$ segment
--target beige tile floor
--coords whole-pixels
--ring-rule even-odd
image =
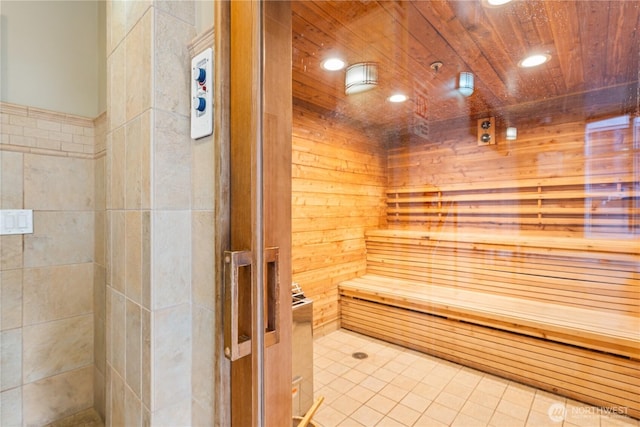
[[[617,414],[604,414],[597,408],[424,354],[344,330],[339,330],[314,340],[314,388],[316,397],[322,395],[325,399],[313,419],[323,427],[390,427],[403,426],[436,427],[444,426],[463,427],[487,426],[498,427],[570,427],[574,426],[597,427],[640,427],[639,421]],[[359,360],[352,357],[353,352],[366,352],[369,358]],[[552,406],[561,410],[550,414],[558,421],[553,421],[549,413]]]
[[[99,414],[93,409],[88,409],[76,414],[47,425],[46,427],[104,427],[104,423]]]

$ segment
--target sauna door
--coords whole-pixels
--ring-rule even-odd
[[[291,14],[289,2],[243,2],[229,2],[230,12],[229,46],[230,56],[229,80],[230,144],[230,248],[225,257],[225,355],[231,360],[231,426],[285,426],[291,424],[291,210]],[[236,280],[233,290],[227,284]],[[235,293],[238,300],[231,301]]]

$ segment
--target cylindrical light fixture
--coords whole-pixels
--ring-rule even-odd
[[[506,130],[506,139],[509,140],[516,140],[517,138],[517,128],[515,127],[507,127]]]
[[[474,89],[474,75],[469,72],[461,72],[459,76],[459,85],[458,90],[465,96],[469,96],[473,93]]]
[[[363,92],[374,88],[378,83],[378,79],[377,64],[372,62],[364,62],[362,63],[357,63],[350,66],[346,69],[345,80],[345,93],[348,95]]]

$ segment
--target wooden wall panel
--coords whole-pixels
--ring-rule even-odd
[[[640,170],[633,172],[633,133],[631,123],[627,129],[611,134],[604,132],[591,140],[591,154],[586,156],[585,129],[587,122],[583,121],[564,122],[556,119],[552,124],[518,123],[518,137],[516,141],[507,141],[504,137],[505,127],[498,125],[496,134],[497,145],[478,146],[476,142],[476,120],[464,120],[430,126],[429,140],[409,139],[397,143],[388,151],[389,187],[459,184],[510,180],[535,179],[584,176],[588,174],[639,174]]]
[[[386,151],[380,137],[370,130],[341,119],[335,115],[311,110],[301,103],[294,101],[293,123],[292,174],[292,255],[293,281],[299,283],[306,295],[314,300],[314,328],[319,332],[323,327],[329,330],[338,326],[339,316],[337,285],[342,281],[364,274],[366,266],[364,235],[365,231],[385,226],[385,194],[387,183]]]
[[[469,227],[473,228],[537,230],[551,233],[562,232],[565,236],[580,237],[589,234],[626,236],[640,235],[640,202],[638,198],[640,175],[640,133],[636,130],[638,119],[628,115],[579,121],[567,114],[556,114],[550,124],[540,124],[540,118],[518,123],[518,139],[508,142],[504,137],[505,125],[498,123],[496,131],[497,145],[477,146],[475,123],[460,120],[430,126],[428,140],[408,137],[388,150],[389,194],[396,190],[405,195],[405,202],[398,204],[391,199],[389,213],[395,216],[388,226],[397,228],[412,223],[428,229]],[[545,199],[534,200],[536,189]],[[503,199],[493,194],[499,186]],[[484,213],[484,218],[473,217]]]
[[[340,119],[336,114],[319,112],[302,103],[294,102],[292,173],[293,182],[292,205],[293,280],[299,283],[310,297],[314,299],[315,311],[314,324],[317,329],[327,325],[335,326],[339,315],[336,287],[340,282],[366,273],[364,231],[389,226],[396,228],[402,224],[386,222],[385,190],[391,191],[395,187],[445,187],[453,185],[471,186],[481,191],[482,183],[512,184],[516,187],[525,180],[566,181],[566,185],[587,182],[585,176],[595,175],[606,180],[637,180],[640,154],[631,121],[623,130],[606,130],[590,134],[587,150],[586,126],[594,121],[575,120],[571,115],[555,115],[552,123],[542,124],[533,119],[528,123],[519,123],[517,141],[505,141],[504,124],[498,120],[497,145],[478,146],[476,142],[476,122],[469,120],[430,124],[429,141],[422,139],[387,141],[388,150],[375,132]],[[575,229],[575,221],[526,221],[505,226],[510,229],[542,230],[551,233],[562,231],[564,236],[583,237],[584,228]],[[608,232],[627,233],[630,227],[637,229],[637,210],[625,205],[624,211],[629,217],[616,229],[608,226]],[[469,224],[477,230],[497,225]],[[567,208],[570,201],[559,201],[558,208]],[[576,209],[584,209],[584,202],[576,202]],[[523,205],[516,210],[526,210],[528,206]],[[613,216],[605,221],[617,221]]]

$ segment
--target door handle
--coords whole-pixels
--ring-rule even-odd
[[[241,295],[241,290],[239,285],[242,267],[252,267],[252,251],[225,251],[224,256],[224,353],[227,358],[234,361],[251,354],[251,303],[254,299],[247,295]],[[265,338],[264,342],[266,348],[279,342],[280,311],[279,294],[280,285],[279,274],[279,247],[272,247],[264,249],[264,261],[266,265],[264,282],[265,307],[264,312]],[[241,308],[241,302],[250,306]]]
[[[279,342],[280,322],[280,306],[279,299],[280,287],[279,264],[279,247],[271,247],[264,250],[264,257],[266,265],[265,272],[265,308],[264,312],[265,316],[265,347],[268,347]]]
[[[227,358],[234,361],[251,353],[251,340],[249,335],[246,331],[241,336],[239,330],[240,326],[239,303],[239,282],[240,268],[251,266],[251,251],[225,251],[224,256],[224,353]]]

